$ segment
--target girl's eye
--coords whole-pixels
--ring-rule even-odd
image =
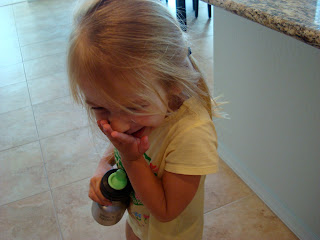
[[[139,109],[132,107],[127,107],[128,110],[133,111],[137,111]]]
[[[149,106],[150,105],[145,104],[147,105],[141,105],[141,108],[129,107],[127,107],[127,109],[133,112],[140,111]]]
[[[105,108],[99,107],[91,107],[92,110],[103,110]]]

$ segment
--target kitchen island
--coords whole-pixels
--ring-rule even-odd
[[[251,0],[205,0],[204,2],[214,5],[214,96],[224,94],[224,100],[230,102],[224,107],[231,120],[216,120],[219,143],[219,152],[221,157],[260,197],[300,239],[320,239],[320,107],[320,1],[294,0],[263,1]]]

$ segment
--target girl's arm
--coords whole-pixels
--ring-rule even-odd
[[[123,161],[123,164],[128,175],[131,183],[135,191],[138,196],[149,210],[152,215],[162,222],[167,222],[176,218],[188,205],[192,200],[195,195],[198,188],[201,176],[186,175],[176,174],[165,171],[161,179],[157,178],[153,173],[143,157],[134,161]]]
[[[136,193],[153,216],[154,216],[160,221],[165,222],[173,220],[175,218],[186,208],[193,198],[198,188],[201,176],[197,176],[183,175],[170,173],[165,171],[161,179],[156,177],[143,157],[143,153],[145,153],[149,147],[149,143],[147,135],[141,138],[141,139],[122,133],[113,130],[106,120],[101,120],[101,126],[103,131],[112,143],[119,151],[122,163],[129,177],[131,183]]]

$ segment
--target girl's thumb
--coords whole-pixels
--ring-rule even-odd
[[[140,140],[139,148],[139,152],[142,154],[143,154],[149,149],[150,145],[149,146],[148,136],[143,136]]]

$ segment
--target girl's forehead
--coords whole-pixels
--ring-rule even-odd
[[[121,100],[115,99],[111,102],[106,99],[107,98],[101,97],[102,98],[97,97],[93,99],[89,98],[86,97],[85,100],[86,103],[91,106],[100,106],[109,109],[117,108],[114,103],[116,102],[117,104],[122,105],[128,105],[128,107],[131,103],[139,105],[147,103],[147,101],[146,99],[138,98],[127,99],[127,101],[122,102]]]
[[[107,71],[98,76],[96,74],[95,78],[85,78],[81,79],[79,84],[86,98],[87,102],[92,103],[104,105],[110,104],[110,102],[115,102],[118,104],[124,104],[133,103],[137,104],[142,103],[147,99],[151,99],[160,92],[162,92],[162,88],[159,83],[155,79],[157,78],[148,71],[143,71],[143,74],[137,74],[133,71],[121,71],[119,72]]]
[[[100,105],[107,106],[111,107],[114,103],[123,104],[133,103],[137,104],[142,103],[146,99],[136,94],[132,91],[127,91],[129,90],[125,88],[120,91],[118,91],[110,89],[108,89],[113,91],[106,91],[105,89],[101,88],[97,88],[94,90],[95,89],[88,90],[90,89],[85,89],[83,90],[85,97],[86,102],[91,105]]]
[[[153,98],[153,94],[146,90],[140,89],[138,87],[134,88],[132,86],[119,82],[119,84],[111,84],[113,85],[106,84],[100,85],[91,84],[85,81],[81,86],[82,91],[84,95],[86,103],[90,105],[101,106],[109,107],[110,108],[115,105],[115,103],[123,105],[132,103],[135,104],[142,104],[147,101],[146,99]]]

